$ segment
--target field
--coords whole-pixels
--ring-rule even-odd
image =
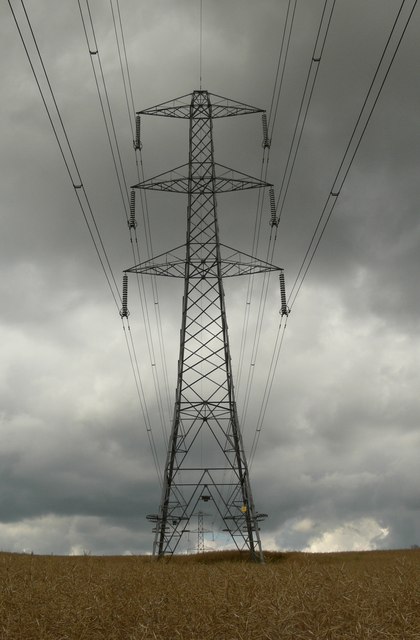
[[[154,639],[213,640],[385,639],[420,640],[420,549],[408,550],[319,554],[287,553],[268,553],[266,565],[251,564],[234,552],[206,553],[199,556],[180,557],[158,561],[149,557],[63,557],[0,553],[0,640],[150,640]]]

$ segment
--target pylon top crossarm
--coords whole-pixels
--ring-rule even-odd
[[[137,112],[140,115],[150,115],[188,119],[191,117],[191,104],[193,95],[203,94],[203,111],[202,116],[197,108],[194,113],[194,118],[198,119],[202,118],[206,120],[209,116],[207,109],[208,99],[210,99],[211,107],[211,117],[216,118],[227,117],[257,113],[261,113],[265,110],[226,98],[215,94],[211,94],[207,91],[203,90],[198,90],[191,93]]]

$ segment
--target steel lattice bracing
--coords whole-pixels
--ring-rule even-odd
[[[198,511],[202,500],[223,520],[225,531],[229,532],[239,549],[248,549],[253,557],[262,560],[258,521],[251,492],[248,469],[238,420],[233,383],[223,287],[223,276],[274,270],[279,268],[226,247],[220,244],[215,196],[218,192],[269,186],[259,180],[223,167],[222,175],[217,173],[219,166],[214,163],[212,118],[253,113],[261,110],[216,96],[216,105],[212,104],[212,95],[202,90],[193,92],[187,104],[184,97],[141,112],[153,115],[189,118],[189,160],[186,173],[182,167],[134,186],[143,189],[156,189],[186,193],[188,197],[187,218],[187,240],[185,245],[132,268],[127,271],[184,278],[184,290],[178,374],[174,413],[165,469],[162,498],[158,514],[148,517],[156,523],[154,553],[158,555],[172,554],[177,550],[181,537],[188,529],[191,516]]]

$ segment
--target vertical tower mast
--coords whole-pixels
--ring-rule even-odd
[[[256,513],[251,491],[248,468],[239,425],[234,391],[223,285],[224,277],[279,269],[230,248],[226,257],[221,255],[227,248],[220,243],[216,200],[216,193],[269,186],[267,183],[216,164],[214,160],[213,137],[213,118],[258,112],[262,110],[199,90],[170,102],[139,112],[145,114],[189,118],[189,164],[134,186],[143,189],[155,189],[185,193],[188,197],[186,245],[126,271],[184,278],[184,288],[177,383],[173,420],[164,473],[162,496],[158,514],[148,517],[156,523],[154,551],[158,556],[174,553],[201,501],[205,502],[224,523],[224,528],[232,537],[238,549],[248,549],[254,559],[263,560],[258,522],[261,516]]]

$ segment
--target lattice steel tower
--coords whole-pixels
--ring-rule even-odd
[[[138,184],[134,188],[184,193],[188,196],[186,244],[131,268],[126,272],[184,278],[184,288],[177,383],[174,412],[165,468],[162,496],[158,514],[147,517],[155,523],[154,555],[161,556],[175,552],[192,516],[203,502],[221,518],[238,549],[247,549],[255,560],[263,560],[258,521],[264,516],[256,513],[251,491],[248,468],[239,425],[233,383],[223,286],[223,278],[281,269],[220,243],[216,201],[216,193],[271,186],[265,182],[215,163],[213,145],[213,119],[262,112],[260,109],[211,94],[204,90],[196,90],[192,94],[140,111],[138,115],[142,114],[189,119],[189,160],[187,164]]]

